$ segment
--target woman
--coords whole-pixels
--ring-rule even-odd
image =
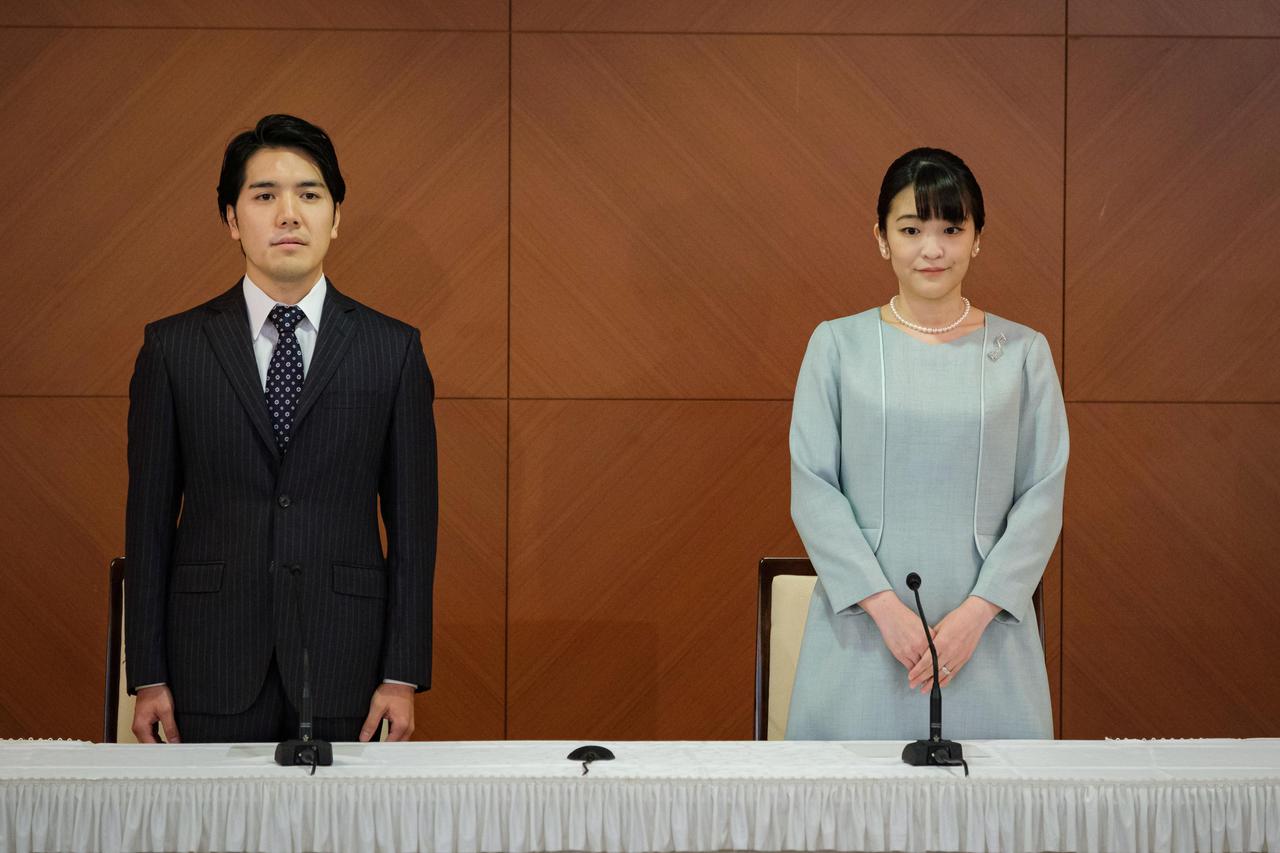
[[[880,190],[874,236],[897,278],[897,292],[885,306],[820,324],[811,337],[797,382],[790,435],[793,519],[820,579],[811,601],[789,714],[788,739],[914,739],[926,736],[933,665],[905,576],[916,571],[937,647],[945,702],[944,735],[953,739],[1053,737],[1046,669],[1031,599],[1060,532],[1068,437],[1062,394],[1047,342],[1039,332],[972,307],[961,291],[971,261],[978,253],[985,212],[980,188],[963,160],[946,151],[923,148],[907,152],[890,166]]]

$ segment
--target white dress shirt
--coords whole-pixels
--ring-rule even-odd
[[[278,338],[278,332],[275,326],[269,319],[270,312],[278,303],[259,288],[246,274],[243,280],[242,288],[248,312],[249,328],[262,386],[265,392],[268,367]],[[326,277],[323,274],[297,305],[305,315],[294,329],[300,347],[305,377],[308,373],[318,334],[327,287]]]

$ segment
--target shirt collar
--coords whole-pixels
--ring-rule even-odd
[[[252,339],[257,340],[268,321],[270,312],[278,303],[259,288],[246,273],[243,279],[242,288],[248,312],[249,326]],[[322,274],[316,283],[298,303],[306,318],[301,324],[310,324],[312,330],[318,332],[327,288],[326,277]]]

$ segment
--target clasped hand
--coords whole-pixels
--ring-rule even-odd
[[[932,661],[918,615],[903,604],[894,592],[887,590],[864,599],[861,605],[873,618],[889,651],[907,669],[909,687],[927,693],[933,686]],[[940,672],[939,686],[946,687],[972,656],[984,631],[999,609],[996,605],[976,596],[970,596],[958,607],[949,613],[930,631],[938,657]]]

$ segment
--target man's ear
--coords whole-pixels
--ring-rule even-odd
[[[333,224],[331,230],[331,239],[337,239],[338,235],[338,228],[340,220],[340,214],[341,208],[340,204],[335,204]]]
[[[231,203],[226,206],[226,222],[231,239],[239,242],[240,236],[235,208]]]

